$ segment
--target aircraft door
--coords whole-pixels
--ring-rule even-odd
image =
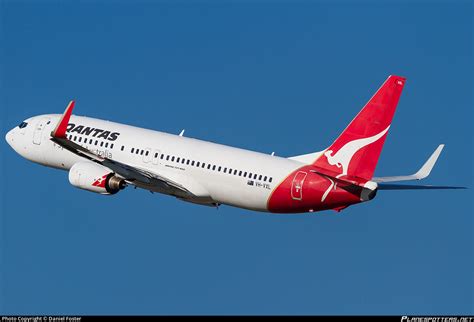
[[[151,153],[152,153],[150,148],[146,148],[144,153],[143,156],[143,162],[146,163],[150,162],[152,157]]]
[[[160,150],[154,150],[152,155],[151,156],[152,162],[154,165],[158,165],[160,156],[161,154]]]
[[[43,131],[46,124],[49,119],[50,118],[41,118],[37,123],[34,130],[33,137],[33,143],[39,145],[41,144],[42,137],[43,135]]]
[[[292,182],[291,189],[291,195],[292,199],[297,200],[302,200],[303,196],[303,187],[304,181],[307,175],[307,173],[303,171],[299,171],[295,176]]]

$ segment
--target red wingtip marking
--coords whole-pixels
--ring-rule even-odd
[[[52,136],[59,138],[65,138],[66,136],[67,125],[68,125],[75,103],[74,99],[67,106],[65,111],[56,127],[52,133]]]

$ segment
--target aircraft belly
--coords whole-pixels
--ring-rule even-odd
[[[267,211],[266,206],[266,201],[269,196],[269,192],[263,191],[259,191],[256,189],[251,189],[254,187],[243,187],[239,184],[209,182],[211,183],[207,184],[211,187],[209,188],[212,198],[219,203],[238,207],[261,211]]]

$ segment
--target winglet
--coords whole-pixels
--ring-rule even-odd
[[[429,158],[424,164],[414,175],[416,179],[420,180],[425,178],[429,175],[435,164],[444,147],[444,144],[440,144],[437,148],[432,154]]]
[[[375,177],[371,180],[379,183],[401,181],[420,180],[425,178],[429,175],[435,164],[444,147],[444,144],[440,144],[437,148],[423,165],[417,172],[411,175],[400,176],[382,177]]]
[[[68,105],[65,110],[63,114],[55,128],[51,133],[52,138],[53,137],[60,138],[65,138],[66,136],[67,125],[68,125],[75,103],[73,99]]]

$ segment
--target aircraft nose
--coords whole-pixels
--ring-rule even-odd
[[[8,144],[12,147],[13,147],[14,141],[14,129],[10,130],[5,136],[5,139]]]

